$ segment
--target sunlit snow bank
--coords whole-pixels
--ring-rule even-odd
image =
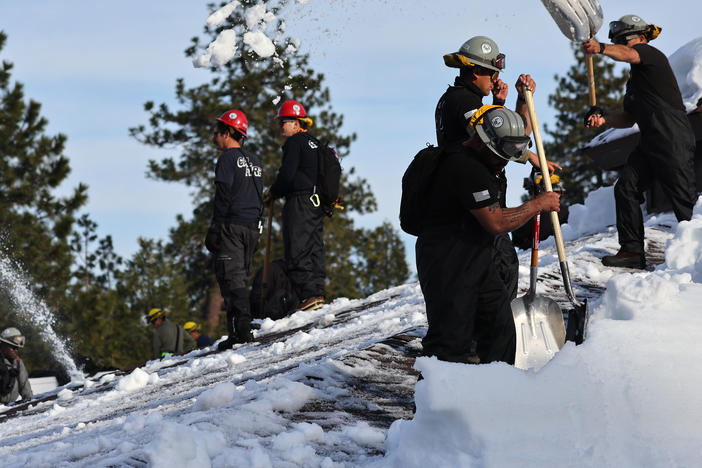
[[[691,112],[699,106],[699,102],[702,97],[702,36],[685,44],[675,52],[669,56],[669,61],[677,80],[681,93],[684,105],[688,113]],[[635,125],[631,128],[617,129],[611,128],[603,132],[590,141],[586,146],[595,146],[624,137],[630,134],[639,132],[638,127],[639,126]]]
[[[428,358],[419,358],[415,366],[424,376],[416,388],[417,413],[412,421],[396,421],[389,431],[386,443],[387,457],[379,466],[411,467],[444,466],[698,466],[702,435],[698,424],[702,416],[702,363],[699,358],[702,321],[702,203],[698,201],[693,219],[679,224],[666,249],[666,262],[655,271],[615,275],[607,282],[607,289],[599,304],[591,304],[592,317],[587,341],[577,348],[570,342],[540,372],[522,371],[501,363],[477,366],[447,363]]]
[[[576,204],[569,207],[568,223],[561,226],[564,240],[568,241],[576,239],[584,235],[602,231],[607,227],[616,223],[616,214],[613,202],[614,198],[613,186],[602,187],[589,193],[584,204]]]

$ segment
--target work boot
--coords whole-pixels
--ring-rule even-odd
[[[306,299],[298,306],[297,311],[308,311],[315,310],[322,307],[324,304],[325,298],[322,296],[318,296],[312,297]]]
[[[638,253],[628,252],[621,250],[615,255],[604,256],[602,259],[602,264],[606,266],[639,269],[646,269],[646,264],[645,255]]]
[[[239,343],[246,343],[254,341],[254,338],[252,332],[248,329],[244,329],[237,331],[236,338],[236,342]]]
[[[217,345],[217,350],[220,351],[231,349],[234,344],[236,344],[236,339],[235,341],[234,337],[230,336],[225,340],[221,342]]]
[[[218,351],[222,351],[230,349],[236,344],[252,342],[254,338],[251,331],[242,329],[241,331],[237,331],[236,333],[217,345]]]

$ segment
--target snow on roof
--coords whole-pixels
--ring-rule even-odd
[[[702,97],[702,36],[687,43],[669,56],[669,62],[678,82],[684,104],[687,112],[691,112],[699,106],[699,102]],[[639,131],[638,126],[634,125],[633,127],[622,129],[611,128],[598,135],[589,142],[585,147],[593,147],[619,139]]]

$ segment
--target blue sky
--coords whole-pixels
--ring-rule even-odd
[[[192,36],[199,35],[209,13],[205,1],[124,0],[117,2],[27,0],[0,3],[0,28],[10,36],[0,58],[14,63],[13,79],[24,83],[27,96],[43,104],[43,114],[50,121],[49,132],[68,135],[66,154],[71,160],[72,173],[65,190],[83,182],[88,183],[90,200],[86,210],[98,222],[101,235],[112,234],[118,254],[129,257],[137,248],[137,236],[165,238],[178,213],[190,216],[190,198],[186,187],[145,179],[147,161],[170,153],[144,147],[129,137],[128,128],[147,121],[141,106],[148,100],[173,103],[175,78],[183,77],[190,86],[209,79],[209,71],[194,68],[183,52]],[[552,119],[553,111],[547,107],[547,96],[555,90],[554,74],[564,74],[573,61],[567,39],[563,36],[539,0],[496,2],[459,1],[339,0],[332,2],[310,0],[306,6],[297,6],[287,18],[288,34],[301,40],[303,50],[311,54],[312,67],[325,74],[335,110],[345,115],[345,131],[359,134],[344,165],[356,167],[359,174],[369,180],[379,202],[379,212],[357,219],[360,225],[372,227],[388,219],[397,226],[401,176],[413,155],[428,142],[435,142],[433,115],[436,102],[456,73],[443,65],[442,54],[456,50],[469,37],[482,34],[492,37],[507,55],[507,68],[502,77],[512,90],[506,104],[513,108],[516,95],[512,87],[519,73],[531,73],[537,83],[535,98],[541,128]],[[601,1],[606,19],[598,37],[605,40],[608,21],[633,12],[664,28],[654,45],[668,55],[700,34],[699,21],[702,5],[698,0],[673,1],[670,8],[660,1]],[[528,167],[508,166],[510,182],[509,205],[517,204]],[[409,254],[413,254],[414,238],[405,236]]]

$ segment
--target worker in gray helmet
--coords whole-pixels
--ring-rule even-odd
[[[656,178],[671,202],[677,221],[690,220],[697,197],[694,165],[695,137],[684,106],[677,80],[665,55],[648,43],[660,35],[661,27],[647,23],[637,15],[625,15],[617,21],[612,21],[609,26],[609,37],[613,43],[605,44],[592,39],[583,44],[584,52],[592,54],[601,54],[620,62],[629,63],[631,70],[621,112],[607,113],[599,107],[592,107],[585,115],[585,127],[599,127],[606,125],[616,128],[628,128],[637,123],[640,131],[640,141],[628,158],[615,185],[616,218],[620,248],[617,254],[603,257],[601,262],[606,266],[625,267],[642,269],[646,268],[643,217],[640,205],[643,201],[643,194]]]
[[[24,399],[30,399],[33,395],[26,368],[22,360],[18,355],[18,350],[24,346],[25,342],[25,338],[17,328],[12,327],[4,329],[0,334],[0,403],[5,404],[16,401],[20,396]]]
[[[507,233],[527,223],[538,211],[559,211],[559,195],[554,192],[546,192],[516,208],[504,208],[499,200],[500,188],[496,177],[510,161],[523,162],[529,157],[530,138],[525,134],[524,122],[518,114],[502,106],[486,105],[467,113],[464,120],[465,144],[447,149],[434,173],[425,197],[427,209],[423,215],[423,228],[416,242],[416,263],[419,281],[426,305],[428,331],[423,340],[423,354],[447,361],[467,363],[485,363],[495,361],[514,362],[516,337],[510,304],[511,296],[493,259],[493,241],[495,236]]]
[[[508,85],[501,80],[499,76],[506,66],[506,55],[500,51],[496,42],[485,36],[476,36],[469,39],[455,52],[443,55],[446,66],[459,69],[459,73],[454,82],[440,98],[435,111],[435,121],[438,146],[449,148],[462,145],[466,138],[464,113],[480,108],[483,104],[483,98],[492,94],[493,105],[504,106],[508,93]],[[513,244],[508,234],[494,236],[494,260],[512,298],[517,296],[518,260]],[[529,74],[521,74],[515,85],[518,94],[515,110],[524,119],[526,136],[531,133],[531,127],[523,91],[526,87],[534,93],[535,83]],[[507,178],[503,170],[496,174],[500,187],[499,200],[502,207],[506,207]],[[535,168],[540,166],[539,157],[530,151],[527,159]],[[553,173],[561,166],[548,161],[549,173]]]

